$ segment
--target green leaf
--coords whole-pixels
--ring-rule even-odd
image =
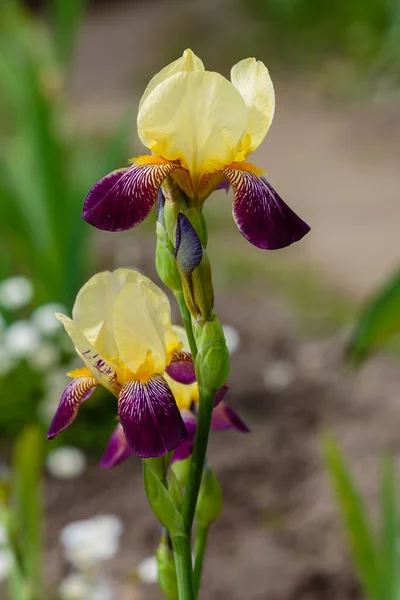
[[[198,523],[204,528],[206,528],[220,516],[222,510],[223,500],[222,490],[218,480],[214,472],[209,468],[204,470],[197,503],[195,516]]]
[[[381,476],[381,516],[382,522],[381,541],[382,567],[383,573],[382,577],[385,588],[384,598],[387,600],[397,600],[400,589],[400,582],[398,566],[398,523],[396,486],[394,461],[388,458],[382,463]]]
[[[168,530],[172,538],[186,535],[183,518],[176,505],[175,505],[171,496],[161,481],[151,469],[147,466],[145,461],[143,461],[144,481],[145,493],[152,509],[159,522]]]
[[[170,473],[168,489],[172,499],[174,503],[180,511],[183,503],[183,493],[181,485],[176,475],[171,468]]]
[[[348,358],[352,363],[357,364],[361,363],[372,352],[381,346],[396,334],[400,332],[400,268],[382,288],[378,290],[368,302],[362,312],[353,334],[352,339],[347,351]]]
[[[71,58],[74,46],[77,31],[86,7],[87,0],[48,0],[48,4],[53,21],[53,26],[55,30],[54,35],[56,45],[59,58],[62,63],[67,64]]]
[[[15,521],[18,527],[18,538],[22,555],[22,564],[24,573],[34,596],[38,598],[42,596],[42,568],[43,546],[43,496],[41,478],[44,451],[43,444],[43,432],[39,426],[30,426],[23,431],[16,443],[13,459],[13,487],[15,506]]]
[[[339,505],[341,515],[349,543],[353,561],[355,568],[366,597],[370,600],[378,600],[382,598],[382,583],[380,577],[380,559],[378,546],[375,542],[373,532],[363,502],[336,442],[332,436],[326,435],[323,441],[325,459]]]

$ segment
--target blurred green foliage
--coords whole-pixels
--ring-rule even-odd
[[[262,25],[262,35],[264,43],[273,49],[273,55],[281,60],[296,64],[302,62],[312,66],[323,63],[327,57],[347,59],[357,66],[389,71],[398,78],[400,71],[400,2],[396,0],[337,0],[333,3],[322,0],[247,0],[245,5]]]
[[[398,544],[399,532],[395,466],[392,460],[387,459],[382,463],[381,474],[381,510],[380,529],[376,532],[356,484],[350,472],[345,458],[342,454],[334,438],[329,435],[324,439],[324,447],[326,463],[337,499],[355,570],[365,596],[366,600],[398,600],[400,593],[400,558]]]
[[[360,364],[374,351],[381,347],[400,333],[400,269],[397,269],[395,273],[378,289],[366,303],[361,313],[353,333],[352,338],[347,350],[347,356],[349,361],[356,365]]]

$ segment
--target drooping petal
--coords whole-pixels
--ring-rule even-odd
[[[248,119],[246,133],[238,150],[238,155],[236,160],[243,160],[261,144],[269,128],[273,118],[275,109],[275,96],[273,84],[269,74],[268,70],[261,61],[257,61],[253,58],[247,58],[234,65],[231,71],[231,80],[242,96],[248,110]]]
[[[218,406],[222,400],[223,400],[227,393],[229,389],[229,385],[225,384],[217,391],[214,403],[214,407]]]
[[[60,320],[75,346],[77,353],[80,355],[91,374],[98,382],[115,395],[118,395],[119,390],[117,380],[117,374],[114,366],[102,357],[79,329],[73,320],[57,312],[56,317]]]
[[[187,439],[176,448],[172,456],[171,465],[176,461],[185,459],[192,454],[193,448],[194,439],[196,430],[196,417],[190,410],[185,410],[180,412],[181,414],[186,428],[187,434]]]
[[[119,423],[115,429],[111,437],[100,462],[100,468],[109,468],[114,467],[120,464],[133,454],[133,452],[126,439],[122,425]]]
[[[187,438],[187,434],[185,426],[169,386],[162,377],[156,375],[146,382],[134,381],[129,382],[122,387],[118,404],[118,412],[121,424],[129,444],[135,454],[142,458],[160,456],[174,449]]]
[[[248,170],[244,170],[245,165],[236,164],[225,167],[223,171],[232,186],[234,192],[233,213],[237,226],[244,237],[254,245],[262,249],[279,249],[298,241],[310,231],[310,227],[288,207],[264,177],[260,177]]]
[[[213,411],[211,425],[211,430],[216,431],[228,429],[235,429],[240,432],[245,433],[251,432],[249,428],[234,410],[224,402],[220,402]]]
[[[100,180],[88,194],[83,207],[82,216],[86,221],[99,229],[109,231],[124,231],[137,225],[145,219],[155,203],[158,191],[165,178],[174,170],[180,166],[175,163],[168,162],[154,157],[149,157],[154,163],[134,165],[129,168],[114,171]]]
[[[180,58],[174,61],[165,67],[152,78],[145,90],[139,104],[139,109],[150,94],[157,86],[169,77],[180,72],[187,71],[204,70],[203,62],[189,49],[187,49]]]
[[[218,170],[235,159],[237,148],[246,128],[248,115],[244,100],[233,84],[217,73],[197,70],[189,72],[180,72],[169,77],[153,89],[141,106],[138,115],[138,131],[140,139],[153,153],[171,161],[179,160],[182,166],[190,171],[196,188],[198,175],[202,172],[211,173]]]
[[[91,395],[97,386],[97,380],[90,376],[75,378],[67,386],[63,393],[57,410],[48,430],[47,437],[49,440],[53,438],[68,427],[74,420],[77,416],[80,404],[87,400]]]
[[[166,369],[167,374],[173,379],[178,382],[182,384],[193,384],[196,380],[195,370],[192,357],[190,353],[186,352],[178,352],[173,355],[171,361],[169,365]]]

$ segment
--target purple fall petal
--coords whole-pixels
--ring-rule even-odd
[[[92,189],[87,196],[83,207],[82,216],[86,221],[101,230],[114,231],[121,231],[129,229],[137,225],[144,220],[151,210],[157,198],[158,191],[163,181],[178,166],[173,163],[156,164],[132,165],[132,167],[115,171],[102,178]]]
[[[251,432],[248,427],[234,410],[224,402],[220,402],[217,407],[213,411],[211,425],[211,431],[219,431],[229,429],[235,429],[240,432],[245,433]]]
[[[59,405],[49,428],[47,435],[47,439],[52,439],[57,435],[64,430],[73,422],[77,415],[80,404],[87,400],[91,395],[97,386],[97,381],[92,377],[87,376],[74,379],[67,386],[62,395]]]
[[[229,389],[229,385],[225,384],[217,391],[215,398],[214,405],[214,407],[217,407],[224,398]]]
[[[194,440],[196,429],[196,419],[195,415],[188,410],[181,411],[181,414],[186,428],[187,434],[187,439],[176,448],[172,456],[171,465],[176,461],[185,459],[192,454]]]
[[[310,231],[310,227],[288,207],[264,177],[259,177],[248,171],[230,167],[222,170],[230,182],[234,191],[233,214],[238,227],[243,236],[254,245],[262,249],[279,249],[298,241]]]
[[[187,435],[185,426],[171,391],[166,381],[161,376],[155,375],[145,383],[138,381],[132,381],[127,383],[122,387],[118,404],[118,414],[126,437],[133,452],[140,457],[144,458],[160,456],[174,449],[186,439]]]
[[[230,188],[230,184],[228,180],[226,179],[225,179],[214,189],[219,190],[224,190],[227,192],[228,192]]]
[[[178,382],[184,384],[193,384],[196,380],[195,370],[191,354],[187,352],[178,352],[172,356],[171,362],[166,369],[167,374],[173,379]]]
[[[111,437],[100,462],[100,468],[109,468],[117,466],[133,454],[132,450],[127,441],[124,432],[122,425],[119,423],[115,429]]]

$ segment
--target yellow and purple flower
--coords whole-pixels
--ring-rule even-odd
[[[234,192],[233,215],[240,232],[255,246],[265,249],[281,248],[299,240],[309,231],[310,227],[287,206],[265,178],[262,170],[245,160],[262,142],[273,119],[275,104],[274,88],[267,69],[263,63],[252,58],[242,60],[231,69],[231,82],[218,73],[206,71],[202,62],[191,50],[186,50],[180,58],[164,68],[150,81],[140,102],[137,122],[139,137],[152,154],[132,159],[132,166],[112,172],[97,183],[87,196],[82,215],[85,220],[100,229],[112,231],[122,231],[133,227],[146,218],[156,201],[158,192],[166,177],[171,176],[194,205],[201,207],[205,199],[217,188],[230,184]]]
[[[187,437],[175,450],[171,462],[184,459],[191,455],[196,431],[196,418],[199,400],[198,382],[183,383],[172,378],[166,373],[165,378],[173,393],[178,408],[181,414],[187,433]],[[215,400],[215,405],[212,416],[211,431],[219,431],[229,429],[234,429],[245,434],[250,431],[248,427],[236,412],[223,400],[228,390],[228,386],[224,385],[217,393]],[[119,423],[114,430],[100,463],[101,468],[110,468],[118,465],[132,455],[132,450],[127,440],[121,423]],[[187,339],[184,331],[181,327],[175,326],[174,330],[184,345],[183,350],[187,348]]]
[[[186,439],[187,434],[185,425],[166,377],[170,373],[169,381],[179,380],[190,384],[195,380],[193,363],[189,353],[182,351],[182,343],[172,327],[169,300],[162,290],[141,273],[130,269],[118,269],[112,273],[107,271],[94,275],[83,287],[78,294],[73,308],[72,319],[61,314],[57,315],[72,340],[85,366],[68,373],[73,379],[64,392],[48,433],[49,440],[68,427],[76,417],[81,403],[87,400],[99,384],[118,398],[118,416],[131,451],[141,457],[159,456],[174,449]]]

